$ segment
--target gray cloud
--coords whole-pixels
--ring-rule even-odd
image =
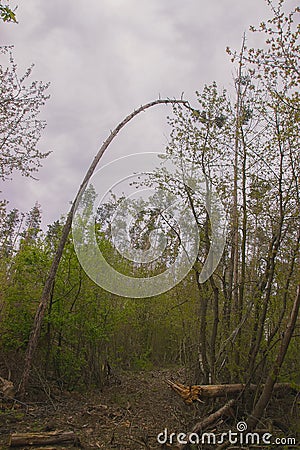
[[[233,69],[225,52],[226,45],[239,48],[243,32],[252,24],[261,21],[267,13],[264,0],[241,1],[237,0],[184,0],[120,0],[62,1],[27,0],[24,4],[19,1],[18,15],[19,25],[2,25],[3,31],[2,44],[15,44],[15,59],[23,71],[33,61],[36,65],[33,78],[51,82],[51,98],[42,113],[48,124],[40,144],[41,149],[54,151],[38,173],[39,182],[15,175],[12,182],[0,186],[4,197],[10,199],[11,205],[26,211],[37,201],[41,203],[44,216],[44,223],[50,223],[65,213],[90,162],[102,142],[114,126],[133,109],[143,103],[161,96],[177,97],[184,91],[186,97],[193,101],[193,92],[214,80],[226,87],[230,82]],[[118,137],[104,157],[103,162],[137,151],[163,151],[167,137],[166,115],[171,113],[170,108],[160,107],[139,117]]]

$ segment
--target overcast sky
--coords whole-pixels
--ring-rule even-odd
[[[50,99],[42,111],[41,118],[45,118],[47,122],[40,145],[41,150],[54,152],[43,162],[43,167],[38,174],[39,182],[15,175],[13,180],[0,185],[1,196],[10,200],[10,206],[27,212],[37,200],[42,206],[44,225],[53,222],[66,212],[91,161],[103,141],[111,130],[131,111],[142,104],[160,97],[180,97],[182,92],[191,103],[195,101],[194,92],[214,80],[222,87],[229,88],[232,84],[233,67],[225,50],[227,46],[239,49],[244,31],[248,32],[249,25],[258,23],[269,16],[265,0],[89,0],[52,0],[47,2],[42,0],[28,0],[16,2],[11,1],[11,5],[20,3],[17,10],[18,24],[0,24],[1,45],[14,45],[14,56],[21,72],[33,62],[35,66],[32,79],[51,82]],[[164,151],[168,136],[166,117],[172,110],[165,106],[158,106],[137,118],[121,133],[103,158],[102,163],[130,153],[148,151]],[[259,38],[248,33],[249,46]]]

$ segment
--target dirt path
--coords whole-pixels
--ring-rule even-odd
[[[0,411],[0,449],[7,449],[8,435],[13,432],[35,432],[60,430],[77,432],[83,449],[150,449],[161,448],[157,441],[157,435],[166,428],[172,432],[184,429],[188,430],[188,426],[194,421],[195,408],[184,405],[164,382],[171,374],[167,371],[151,371],[138,373],[127,373],[120,376],[120,384],[115,384],[108,386],[101,392],[97,391],[92,394],[64,393],[60,396],[46,402],[31,404],[27,412],[22,408],[9,409],[3,405]]]

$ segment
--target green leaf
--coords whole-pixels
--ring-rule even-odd
[[[0,16],[3,22],[13,22],[17,23],[17,21],[15,13],[7,6],[0,5]]]

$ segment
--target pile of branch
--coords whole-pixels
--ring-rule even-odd
[[[169,380],[167,380],[167,384],[183,399],[186,404],[191,404],[196,401],[203,402],[202,398],[210,398],[223,397],[234,394],[238,394],[245,390],[256,391],[258,387],[256,384],[252,384],[248,385],[244,384],[232,384],[210,385],[195,385],[187,386],[180,383],[176,383]],[[276,383],[274,386],[274,390],[291,390],[292,388],[289,383]]]

